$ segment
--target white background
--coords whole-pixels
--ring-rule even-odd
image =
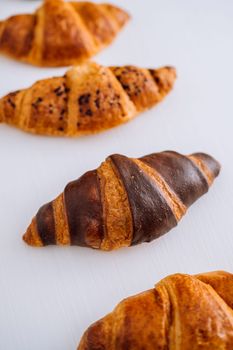
[[[178,80],[172,93],[158,106],[127,124],[98,135],[76,139],[36,137],[4,125],[0,125],[0,302],[0,349],[13,350],[74,350],[83,332],[90,324],[110,311],[122,298],[149,288],[162,277],[175,272],[194,273],[219,269],[233,271],[233,167],[232,163],[233,135],[233,1],[210,0],[169,0],[119,0],[115,2],[130,11],[132,20],[118,37],[113,45],[96,57],[97,61],[106,65],[131,64],[148,67],[156,67],[164,65],[174,65],[178,72]],[[135,157],[169,149],[188,154],[197,151],[209,152],[222,163],[222,172],[207,195],[203,196],[189,211],[177,227],[160,239],[151,243],[107,253],[77,247],[36,249],[27,246],[20,239],[32,217],[43,203],[49,201],[62,191],[67,182],[80,176],[86,171],[97,167],[106,156],[116,152]],[[66,69],[41,69],[19,63],[0,57],[0,95],[28,86],[38,79],[64,73]],[[0,0],[0,17],[4,18],[12,14],[31,11],[39,4],[35,1],[17,0]]]

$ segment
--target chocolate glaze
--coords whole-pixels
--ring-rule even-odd
[[[219,175],[220,169],[221,167],[219,162],[214,159],[214,158],[207,154],[203,153],[194,153],[193,156],[201,160],[209,170],[211,174],[215,177],[217,177]]]
[[[103,228],[103,212],[100,194],[100,188],[96,170],[94,170],[86,173],[77,180],[72,182],[67,185],[64,192],[65,204],[67,215],[70,234],[71,244],[81,246],[88,246],[88,242],[93,241],[95,242],[95,247],[99,246],[104,233]]]
[[[56,244],[55,227],[54,216],[52,202],[50,202],[41,207],[38,212],[36,216],[37,230],[43,244],[44,245],[51,245]]]
[[[190,206],[194,202],[201,196],[208,191],[208,185],[207,181],[204,176],[195,164],[191,160],[184,156],[176,152],[170,151],[166,151],[164,152],[151,154],[143,157],[139,159],[156,170],[164,179],[168,184],[172,190],[176,193],[181,200],[186,206]]]
[[[109,156],[112,162],[125,187],[129,202],[133,220],[133,226],[134,230],[133,235],[132,245],[134,245],[145,241],[148,242],[156,238],[165,233],[175,226],[176,226],[177,222],[171,209],[164,198],[160,190],[156,185],[155,181],[149,176],[132,160],[122,155],[114,154],[116,155]]]

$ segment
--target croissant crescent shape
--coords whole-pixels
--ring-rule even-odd
[[[13,125],[28,132],[47,135],[74,136],[99,132],[121,124],[130,120],[139,113],[153,106],[162,100],[172,88],[176,77],[175,68],[165,67],[157,69],[144,69],[132,66],[116,67],[106,67],[90,62],[67,71],[66,76],[39,81],[30,88],[9,94],[0,100],[0,121]]]
[[[189,156],[184,156],[175,152],[168,151],[160,153],[155,153],[138,159],[134,159],[118,154],[111,155],[103,162],[97,170],[93,170],[86,173],[78,179],[68,184],[63,192],[53,201],[41,207],[24,236],[24,240],[31,246],[43,246],[52,244],[63,245],[73,245],[82,246],[105,250],[110,250],[154,240],[174,227],[185,213],[188,207],[208,190],[214,179],[219,174],[220,168],[219,163],[209,155],[202,153],[196,153]]]
[[[45,0],[42,6],[33,14],[26,14],[13,16],[0,23],[0,52],[16,59],[36,65],[43,66],[66,66],[76,64],[89,58],[111,43],[121,29],[129,19],[129,15],[123,10],[115,6],[108,4],[97,4],[89,2],[66,2],[62,0]]]
[[[125,299],[109,314],[88,328],[81,340],[78,350],[164,350],[233,350],[233,274],[219,271],[194,276],[179,274],[172,275],[162,280],[152,289],[138,295]]]

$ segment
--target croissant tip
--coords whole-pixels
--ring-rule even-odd
[[[205,166],[206,166],[213,177],[215,178],[219,175],[221,168],[221,164],[214,158],[208,154],[199,152],[198,153],[194,153],[193,156],[198,159],[202,162],[203,162]]]
[[[172,74],[174,78],[177,78],[177,71],[175,67],[171,66],[167,66],[165,67],[170,73],[171,74]]]
[[[170,83],[173,86],[175,82],[175,81],[177,78],[177,71],[175,67],[171,66],[166,66],[160,69],[163,70],[164,70],[166,75],[167,75],[167,79]]]
[[[27,229],[25,233],[22,238],[24,239],[22,240],[30,246],[34,247],[38,247],[42,246],[42,244],[39,238],[38,236],[37,238],[37,232],[36,234],[34,227],[33,229],[34,219],[33,221],[29,227]]]
[[[110,4],[112,5],[109,5],[107,4],[109,10],[112,14],[120,27],[122,27],[131,19],[131,15],[125,10],[117,6]]]
[[[171,66],[164,66],[158,69],[149,69],[149,70],[160,89],[162,91],[166,94],[167,93],[173,88],[175,81],[177,77],[177,72],[175,67]]]
[[[27,230],[23,236],[23,238],[24,242],[28,244],[29,245],[34,246],[34,241],[32,231],[30,225]]]

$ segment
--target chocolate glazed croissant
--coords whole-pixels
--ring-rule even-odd
[[[138,295],[125,299],[109,314],[91,326],[85,333],[79,345],[78,350],[164,350],[233,350],[233,274],[220,271],[193,276],[181,274],[172,275],[162,280],[152,289]]]
[[[139,68],[133,66],[115,67],[107,68],[94,63],[88,63],[69,70],[64,77],[59,77],[40,81],[34,84],[31,88],[15,92],[8,95],[0,100],[0,121],[16,126],[28,132],[39,134],[69,136],[78,136],[84,134],[96,133],[131,120],[134,116],[160,102],[168,93],[172,89],[176,76],[175,69],[170,67],[165,67],[151,70]]]
[[[77,180],[69,183],[62,194],[53,201],[43,206],[32,221],[23,238],[31,246],[43,246],[52,244],[63,245],[74,245],[94,248],[104,250],[111,250],[154,240],[170,230],[175,226],[185,213],[187,208],[202,195],[207,192],[215,177],[219,174],[220,164],[210,156],[203,153],[196,153],[189,156],[184,156],[175,152],[168,151],[160,153],[156,153],[137,159],[132,159],[122,155],[116,154],[109,156],[97,170],[87,172]]]
[[[121,29],[129,19],[129,15],[123,10],[115,6],[107,4],[96,4],[89,2],[71,2],[67,3],[62,0],[45,0],[42,6],[33,14],[16,15],[9,18],[4,21],[0,22],[0,52],[16,59],[36,65],[45,66],[66,66],[76,64],[89,58],[111,43]]]

